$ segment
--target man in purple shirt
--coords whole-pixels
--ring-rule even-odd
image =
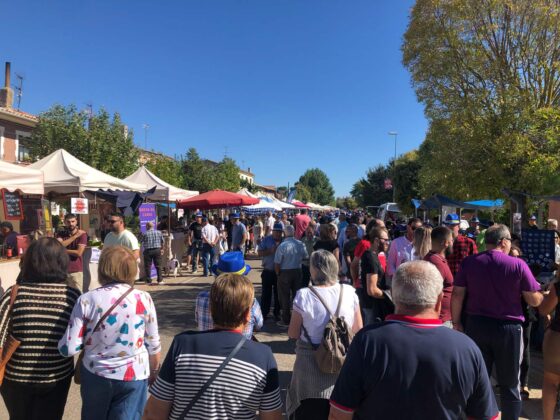
[[[540,285],[535,279],[526,263],[521,259],[508,256],[511,246],[511,233],[505,225],[494,225],[486,230],[485,237],[487,251],[467,257],[461,264],[461,268],[455,278],[451,305],[453,325],[456,330],[463,331],[461,320],[465,296],[469,295],[464,307],[466,318],[464,331],[478,345],[483,355],[487,370],[490,375],[495,364],[500,391],[502,415],[503,420],[518,419],[521,411],[521,400],[519,388],[519,378],[522,347],[522,323],[524,319],[521,301],[522,297],[530,305],[536,307],[543,301]]]

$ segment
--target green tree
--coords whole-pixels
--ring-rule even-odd
[[[233,159],[225,157],[221,162],[212,169],[212,181],[213,189],[219,189],[233,192],[237,192],[240,188],[240,184],[239,167]]]
[[[524,1],[518,0],[418,0],[412,11],[410,23],[404,38],[403,61],[410,72],[418,98],[424,105],[430,124],[426,139],[419,152],[420,166],[420,190],[425,194],[438,191],[460,198],[472,198],[468,195],[498,197],[503,188],[541,194],[557,192],[558,157],[560,153],[558,111],[560,104],[560,2],[545,0]]]
[[[146,167],[158,177],[164,181],[174,186],[181,188],[185,188],[185,175],[182,167],[182,163],[180,160],[167,158],[162,156],[157,156],[152,158],[146,163]]]
[[[325,172],[317,168],[312,169],[308,169],[299,179],[297,183],[298,187],[298,191],[296,194],[297,197],[300,188],[305,187],[309,192],[311,201],[317,204],[324,205],[333,205],[335,201],[334,196],[334,190],[328,177]],[[306,191],[303,188],[302,191]]]
[[[376,167],[368,170],[364,178],[362,178],[355,183],[351,191],[351,195],[356,201],[360,207],[364,208],[368,206],[376,206],[388,202],[392,202],[392,190],[386,190],[384,187],[384,183],[385,179],[390,178],[391,173],[389,168],[383,165],[379,165]]]
[[[185,182],[185,187],[189,190],[199,191],[201,193],[209,191],[213,189],[212,176],[212,171],[207,162],[202,160],[195,148],[189,148],[185,158],[182,163]]]
[[[39,115],[37,126],[33,129],[30,153],[33,159],[40,159],[57,150],[62,148],[90,166],[117,177],[123,178],[131,174],[138,167],[138,152],[133,142],[133,134],[130,130],[127,134],[125,125],[121,121],[120,115],[116,113],[111,117],[103,108],[96,114],[89,116],[86,112],[78,111],[75,105],[65,106],[55,105],[47,111]]]
[[[352,210],[357,208],[358,204],[356,200],[352,197],[348,196],[344,197],[340,197],[336,198],[336,202],[335,206],[338,208]]]
[[[412,198],[420,198],[419,185],[419,178],[420,164],[417,151],[411,151],[399,157],[392,177],[396,190],[396,201],[399,205],[400,208],[404,213],[411,214],[414,209],[411,203]]]
[[[295,198],[300,201],[305,203],[309,202],[313,202],[311,191],[307,185],[296,182],[295,185],[296,191]]]

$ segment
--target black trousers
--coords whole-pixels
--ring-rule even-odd
[[[493,367],[495,366],[500,392],[501,407],[503,420],[517,420],[520,416],[522,405],[519,388],[519,384],[522,343],[522,327],[521,322],[504,321],[492,318],[479,316],[467,316],[465,328],[465,332],[480,348],[489,376],[491,375]]]
[[[520,383],[521,387],[528,387],[528,383],[530,367],[530,339],[533,322],[531,321],[526,321],[523,325],[523,347],[522,360],[520,370]]]
[[[161,248],[152,248],[143,250],[144,265],[146,281],[147,283],[151,283],[151,278],[150,274],[152,262],[153,262],[156,270],[158,283],[163,280],[161,268],[162,257],[161,252]]]
[[[276,318],[280,315],[280,307],[278,295],[277,280],[277,276],[274,271],[264,269],[261,274],[262,283],[261,296],[261,300],[260,304],[263,318],[269,314],[271,308],[272,300],[274,298],[274,309],[273,313]]]
[[[63,416],[72,376],[69,377],[55,383],[47,385],[26,384],[15,382],[5,379],[0,389],[0,393],[2,396],[11,420],[61,420]]]
[[[301,288],[302,280],[302,272],[301,268],[282,270],[278,276],[278,292],[281,308],[282,306],[282,321],[286,324],[290,324],[292,303],[296,293]]]
[[[330,407],[329,400],[323,399],[314,398],[312,399],[305,399],[300,401],[300,405],[295,412],[291,417],[294,420],[327,420],[329,416]]]
[[[302,283],[301,287],[304,288],[304,287],[308,287],[311,279],[309,265],[302,264]]]

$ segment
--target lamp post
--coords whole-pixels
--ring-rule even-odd
[[[146,123],[144,125],[143,123],[144,134],[145,150],[147,150],[148,132],[150,125]]]
[[[393,172],[392,186],[393,188],[393,202],[396,203],[396,184],[395,179],[396,169],[397,149],[397,140],[398,132],[394,131],[391,131],[387,134],[394,137],[395,146],[394,151]]]

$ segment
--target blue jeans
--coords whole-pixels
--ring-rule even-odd
[[[81,368],[81,389],[80,391],[82,399],[82,420],[140,420],[142,416],[147,399],[147,380],[131,381],[124,381],[105,378],[96,375],[90,372],[82,365]]]
[[[211,245],[204,243],[202,249],[202,255],[203,273],[205,276],[209,274],[209,270],[211,267],[213,261],[214,253],[214,248],[210,246]]]

